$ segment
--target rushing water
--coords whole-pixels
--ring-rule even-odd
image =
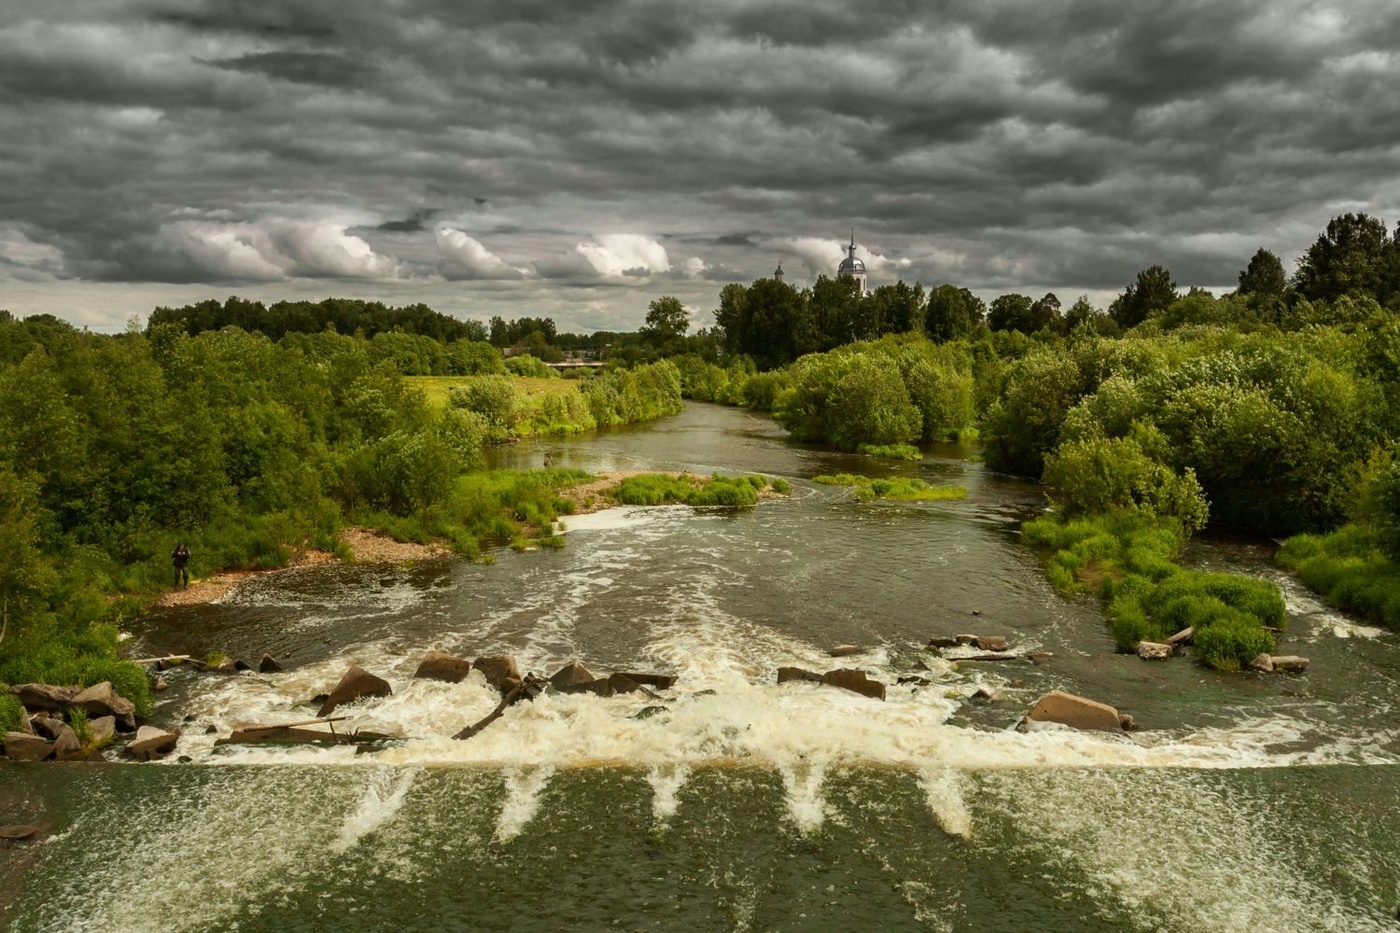
[[[1114,653],[1097,605],[1057,598],[1016,534],[1019,520],[1041,506],[1038,489],[988,474],[951,448],[902,465],[793,446],[768,419],[699,404],[656,425],[503,449],[500,465],[561,464],[593,469],[757,470],[793,479],[793,496],[738,513],[628,508],[569,519],[564,550],[499,554],[497,562],[311,567],[255,580],[218,604],[152,614],[134,634],[135,651],[279,657],[287,673],[221,678],[173,670],[156,718],[184,726],[177,754],[160,766],[0,768],[0,807],[39,815],[53,833],[0,873],[13,930],[513,930],[1392,931],[1400,893],[1399,672],[1394,638],[1330,612],[1276,574],[1261,543],[1203,540],[1186,555],[1191,563],[1278,578],[1288,594],[1291,626],[1282,650],[1311,656],[1314,668],[1300,678],[1211,674],[1182,659],[1151,664]],[[448,738],[498,702],[478,673],[456,686],[410,677],[430,648],[468,656],[509,652],[543,675],[578,657],[593,671],[656,670],[679,676],[665,698],[550,696],[518,706],[469,742]],[[390,680],[395,696],[345,708],[349,727],[396,733],[405,740],[373,756],[342,749],[214,747],[235,722],[299,720],[352,661]],[[1034,698],[1053,687],[1093,696],[1134,715],[1142,729],[1130,737],[1012,729]],[[803,481],[834,471],[901,473],[968,487],[967,501],[855,504],[847,491]],[[933,634],[1004,633],[1020,652],[1053,651],[1052,661],[948,664],[919,649]],[[886,703],[807,683],[775,684],[777,666],[858,666],[891,685]],[[846,642],[869,650],[836,662],[827,649]]]

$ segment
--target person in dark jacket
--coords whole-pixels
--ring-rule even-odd
[[[171,555],[173,565],[175,569],[175,583],[177,587],[183,586],[187,587],[189,583],[189,576],[187,568],[190,557],[190,550],[182,539],[177,544]]]

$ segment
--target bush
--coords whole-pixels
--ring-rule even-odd
[[[0,683],[0,732],[18,731],[23,720],[25,710],[18,698],[9,693],[7,684]]]
[[[537,378],[559,378],[560,373],[541,360],[529,354],[522,354],[504,359],[504,364],[507,371],[513,375]]]

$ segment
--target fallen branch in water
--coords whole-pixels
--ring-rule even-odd
[[[502,716],[506,708],[522,699],[532,700],[542,692],[548,683],[532,673],[527,673],[523,681],[506,693],[498,706],[488,715],[474,724],[464,728],[453,736],[454,740],[470,739]]]

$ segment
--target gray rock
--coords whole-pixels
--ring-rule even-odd
[[[608,679],[608,684],[614,694],[623,693],[643,693],[655,699],[656,695],[643,684],[633,679],[630,675],[618,672],[614,672]]]
[[[1033,652],[1027,656],[1031,662],[1036,665],[1040,665],[1046,663],[1054,658],[1053,652]]]
[[[1125,731],[1135,731],[1137,727],[1133,716],[1129,714],[1119,714],[1119,721],[1120,727]]]
[[[90,716],[113,715],[119,727],[126,731],[131,731],[136,728],[134,703],[116,693],[111,683],[105,681],[87,688],[73,697],[71,705],[84,710]]]
[[[1027,714],[1027,719],[1038,722],[1057,722],[1080,730],[1122,731],[1122,726],[1118,712],[1114,707],[1058,690],[1054,690],[1042,697]]]
[[[23,706],[31,710],[46,710],[62,712],[72,705],[73,699],[81,690],[76,687],[65,687],[34,683],[12,686],[9,691],[18,698]]]
[[[32,727],[31,732],[50,741],[56,740],[63,729],[68,728],[62,719],[41,714],[32,718],[29,722]]]
[[[8,732],[5,737],[4,744],[5,755],[13,761],[42,761],[52,756],[54,752],[54,744],[45,738],[21,732]]]
[[[101,745],[111,740],[115,733],[116,723],[114,717],[109,715],[95,718],[89,720],[89,731],[95,744]]]
[[[459,683],[466,677],[472,668],[471,660],[456,657],[441,651],[434,650],[429,652],[420,663],[413,677],[420,679],[432,679],[449,683]]]
[[[168,683],[162,678],[157,677],[152,685],[152,689],[157,692],[162,692],[168,689]]]
[[[148,761],[162,756],[174,748],[180,732],[163,730],[153,726],[143,725],[138,729],[134,738],[126,747],[127,753],[138,760]]]
[[[234,662],[234,668],[236,672],[240,673],[254,670],[253,666],[247,662],[241,659],[236,659]]]
[[[1172,644],[1143,641],[1137,645],[1136,653],[1142,660],[1167,660],[1175,653],[1175,648]]]
[[[258,668],[260,673],[273,673],[282,672],[284,669],[281,664],[269,654],[265,654],[261,657]]]
[[[637,720],[645,720],[657,715],[669,712],[669,708],[663,705],[651,705],[644,708],[630,718]]]
[[[1269,654],[1265,653],[1261,653],[1248,663],[1248,667],[1252,670],[1263,673],[1272,673],[1274,670],[1273,660]]]
[[[328,697],[318,710],[317,717],[326,717],[339,706],[366,697],[384,697],[392,695],[392,690],[388,682],[366,671],[357,665],[352,665],[332,690]]]
[[[87,754],[73,729],[65,724],[61,729],[59,735],[55,737],[54,744],[55,757],[60,761],[79,760],[86,758]]]
[[[930,649],[939,649],[957,647],[960,643],[957,638],[946,636],[935,636],[930,639],[927,646]]]
[[[1273,670],[1292,673],[1300,673],[1306,671],[1310,663],[1309,659],[1298,656],[1274,656],[1272,660]]]

